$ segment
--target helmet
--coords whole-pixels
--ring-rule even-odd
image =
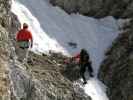
[[[23,23],[23,29],[27,29],[28,28],[28,24],[27,23]]]

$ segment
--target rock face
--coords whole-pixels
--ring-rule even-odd
[[[133,16],[133,1],[131,0],[120,0],[122,1],[116,0],[50,0],[50,2],[54,5],[60,6],[62,8],[67,12],[70,13],[80,13],[84,15],[96,17],[99,17],[97,18],[107,16],[109,15],[117,17],[128,18]]]
[[[132,24],[129,29],[125,32],[121,34],[120,35],[116,40],[117,41],[113,42],[113,46],[110,48],[106,54],[107,58],[106,58],[101,66],[99,73],[99,77],[108,87],[108,95],[110,99],[111,100],[132,100],[133,98],[133,66],[133,31],[133,24]]]
[[[10,18],[9,16],[10,14],[10,1],[8,0],[0,0],[0,100],[10,100],[10,87],[9,72],[9,66],[8,68],[9,64],[9,47],[8,43],[9,45],[8,36],[9,32],[6,30],[8,29],[10,25],[10,20],[9,22]]]
[[[7,37],[8,33],[7,35],[8,32],[1,26],[0,27],[0,100],[10,100],[10,93],[8,91],[10,90],[9,77],[8,78],[9,72],[8,67],[9,63],[8,65],[8,59],[9,53],[7,49],[8,47],[8,40],[7,42],[8,35]]]
[[[4,27],[6,28],[9,27],[9,23],[10,17],[9,17],[11,12],[10,11],[11,4],[11,0],[0,0],[0,24]]]

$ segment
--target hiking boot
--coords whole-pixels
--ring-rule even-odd
[[[91,72],[90,77],[94,77],[94,76]]]
[[[85,80],[83,83],[84,85],[88,83],[86,82]]]

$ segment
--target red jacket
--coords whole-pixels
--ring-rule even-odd
[[[31,32],[24,28],[25,29],[21,29],[17,34],[16,39],[18,41],[27,41],[31,40],[32,41],[33,40]]]
[[[76,55],[72,58],[78,59],[79,57],[80,59],[80,53]]]
[[[78,54],[73,57],[78,64],[80,61],[80,53]]]

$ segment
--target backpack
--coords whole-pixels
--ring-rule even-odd
[[[89,54],[86,52],[82,53],[80,55],[80,62],[88,62],[89,60]]]

